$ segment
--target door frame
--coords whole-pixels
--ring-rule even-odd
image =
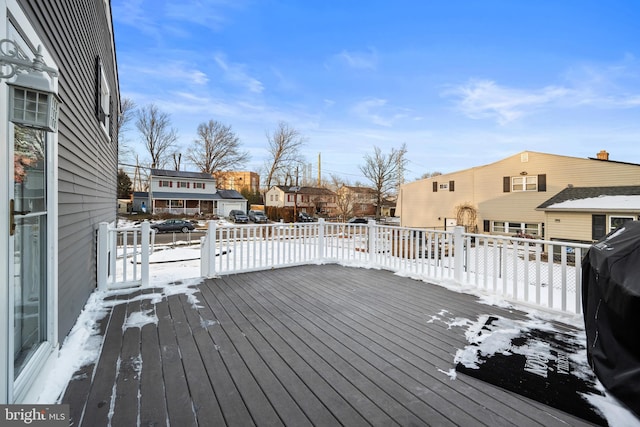
[[[46,247],[47,251],[46,285],[47,300],[46,304],[47,328],[45,341],[35,352],[18,378],[14,380],[14,333],[13,276],[14,272],[13,259],[14,237],[9,234],[9,222],[8,201],[13,195],[12,187],[13,161],[10,161],[13,151],[13,139],[14,125],[8,119],[8,88],[4,78],[0,82],[0,135],[5,142],[4,146],[0,146],[0,164],[7,165],[4,173],[0,172],[0,199],[4,200],[5,209],[0,209],[0,334],[0,348],[5,348],[0,353],[0,404],[25,402],[27,398],[33,399],[41,386],[33,386],[43,379],[43,368],[47,362],[51,360],[58,347],[58,160],[58,134],[49,132],[46,139],[47,225]],[[25,40],[34,47],[42,46],[43,59],[48,66],[57,67],[42,39],[31,25],[29,20],[16,0],[0,0],[0,38],[12,38],[10,21],[18,30]],[[54,88],[57,92],[58,79],[53,79]]]

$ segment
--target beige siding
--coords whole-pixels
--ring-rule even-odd
[[[606,215],[606,232],[611,232],[610,223],[611,217],[633,217],[637,220],[640,216],[640,212],[617,212],[613,211],[605,212],[555,212],[551,211],[546,213],[547,233],[548,239],[580,240],[588,242],[592,242],[592,215],[597,214]]]
[[[472,169],[439,176],[402,185],[398,198],[396,215],[401,217],[401,225],[411,227],[443,227],[445,218],[456,218],[456,207],[462,204],[468,203],[475,206],[474,193],[474,177]],[[433,191],[433,183],[442,184],[449,184],[450,180],[454,182],[454,191],[444,190]]]
[[[403,226],[420,227],[432,227],[441,223],[438,219],[456,217],[456,206],[462,203],[470,203],[477,208],[477,227],[482,232],[483,220],[496,221],[512,221],[532,223],[545,223],[545,213],[535,208],[571,184],[576,187],[631,185],[640,185],[640,165],[635,165],[533,152],[523,152],[491,164],[414,182],[402,186],[398,202],[398,212]],[[503,192],[503,177],[533,176],[546,175],[546,191]],[[436,192],[432,190],[433,181],[446,182],[455,180],[455,191],[450,193]]]
[[[588,242],[592,242],[592,214],[580,212],[549,212],[546,217],[546,234],[548,240],[556,239],[569,240],[578,240]]]

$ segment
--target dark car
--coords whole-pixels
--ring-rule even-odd
[[[157,232],[171,232],[180,231],[184,233],[195,229],[194,225],[189,221],[173,219],[170,219],[163,222],[151,224],[150,228],[155,230]]]
[[[369,221],[365,218],[356,217],[349,219],[347,222],[350,224],[367,224],[368,222]]]
[[[229,220],[230,220],[235,223],[248,223],[249,219],[245,212],[241,210],[231,210],[229,213]]]
[[[314,222],[315,220],[315,218],[314,218],[305,212],[299,212],[298,217],[298,221],[301,222]]]
[[[249,210],[248,215],[249,220],[253,221],[255,223],[267,223],[268,219],[264,212],[259,210]]]

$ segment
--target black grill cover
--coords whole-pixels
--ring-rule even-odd
[[[603,385],[616,397],[630,408],[636,415],[640,416],[640,221],[629,221],[591,247],[584,258],[582,284],[583,309],[587,342],[587,350],[589,363]]]

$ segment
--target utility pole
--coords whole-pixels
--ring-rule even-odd
[[[319,151],[318,156],[318,174],[317,183],[317,187],[321,187],[321,154]]]

